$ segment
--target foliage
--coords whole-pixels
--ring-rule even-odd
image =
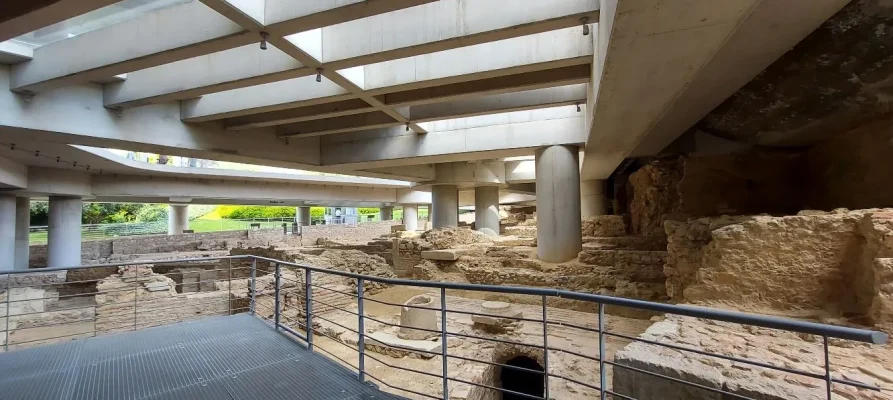
[[[82,223],[87,224],[116,223],[131,222],[135,220],[140,210],[147,205],[136,203],[84,203],[82,210]]]
[[[200,218],[214,211],[218,207],[215,205],[190,205],[188,209],[188,217],[190,221]]]
[[[294,218],[295,214],[295,208],[284,206],[219,206],[216,210],[220,217],[226,219],[244,219],[267,218]]]
[[[137,212],[136,221],[142,223],[167,221],[168,217],[168,206],[161,204],[147,204]]]
[[[325,212],[325,207],[310,207],[310,212],[312,220],[313,219],[319,219],[324,218]]]
[[[357,214],[362,215],[373,214],[377,214],[380,212],[380,208],[368,208],[364,207],[362,208],[357,208]]]
[[[135,221],[140,210],[148,205],[136,203],[94,203],[88,202],[83,204],[82,213],[82,223],[87,224],[116,223],[131,222]],[[32,201],[30,208],[30,222],[32,226],[42,226],[48,224],[48,202],[44,201]]]
[[[32,201],[30,205],[30,226],[43,226],[48,225],[48,201]]]

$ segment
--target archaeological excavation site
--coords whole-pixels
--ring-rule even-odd
[[[0,167],[0,400],[372,400],[609,400],[893,400],[893,130],[893,1],[877,0],[37,0],[0,3],[0,87]]]

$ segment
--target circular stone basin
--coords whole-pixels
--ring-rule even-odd
[[[486,301],[481,304],[482,311],[488,314],[504,314],[510,312],[511,306],[508,302],[494,301]]]
[[[431,296],[425,295],[417,295],[406,301],[401,309],[400,327],[397,336],[403,339],[418,340],[425,340],[432,337],[437,336],[438,325],[437,324],[437,314],[439,311],[433,308],[434,300]],[[433,307],[430,309],[421,309],[415,307]],[[414,328],[420,328],[426,330],[412,329]]]

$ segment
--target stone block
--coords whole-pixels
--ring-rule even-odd
[[[421,252],[421,257],[424,259],[434,260],[449,261],[454,261],[458,259],[465,251],[462,249],[444,249],[442,250],[430,250]]]
[[[434,340],[416,340],[402,339],[393,333],[385,331],[379,331],[366,336],[365,345],[367,349],[398,358],[407,356],[428,359],[434,357],[434,353],[439,354],[442,350],[442,343],[440,339]]]
[[[399,225],[392,225],[390,229],[392,233],[393,232],[404,231],[406,230],[406,226],[402,224],[397,224]]]

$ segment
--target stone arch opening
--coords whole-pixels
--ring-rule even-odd
[[[506,361],[505,365],[533,370],[533,371],[527,371],[514,368],[502,367],[499,376],[499,387],[516,392],[539,397],[544,397],[544,379],[543,375],[534,371],[542,372],[545,370],[536,359],[523,355],[519,355]],[[503,393],[501,398],[504,400],[518,400],[525,399],[525,397],[510,393]]]

